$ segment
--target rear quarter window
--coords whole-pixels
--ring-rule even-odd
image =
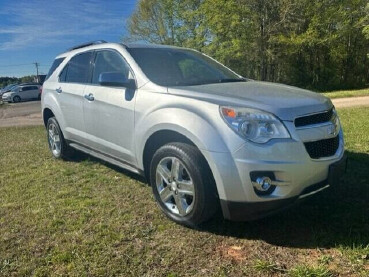
[[[59,58],[55,59],[45,79],[46,80],[51,76],[58,66],[62,63],[65,58],[63,57],[64,58]]]

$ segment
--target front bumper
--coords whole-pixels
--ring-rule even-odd
[[[4,96],[1,97],[3,102],[10,102],[11,100],[11,96],[3,97]]]
[[[238,221],[245,221],[258,219],[288,208],[296,204],[306,197],[313,195],[329,187],[338,184],[340,179],[346,170],[347,164],[347,156],[342,154],[342,158],[329,166],[328,178],[320,182],[307,187],[298,195],[293,197],[273,200],[269,201],[249,202],[239,202],[224,200],[221,199],[220,202],[224,217],[229,220]]]

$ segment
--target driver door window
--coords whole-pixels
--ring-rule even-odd
[[[116,52],[112,51],[105,50],[103,51],[99,51],[96,53],[95,64],[92,77],[92,83],[95,84],[99,84],[99,77],[101,73],[106,72],[115,72],[123,74],[127,79],[131,79],[132,77],[129,67],[121,55]]]

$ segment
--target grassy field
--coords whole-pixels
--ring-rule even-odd
[[[337,98],[354,97],[365,96],[369,96],[369,89],[364,89],[360,90],[348,90],[338,91],[326,92],[322,94],[332,99]]]
[[[242,223],[227,222],[219,218],[208,223],[199,230],[191,230],[175,224],[164,217],[155,204],[150,188],[141,178],[94,159],[84,157],[68,162],[54,160],[48,152],[45,130],[41,127],[15,128],[0,128],[0,276],[47,276],[51,275],[88,276],[288,276],[369,276],[369,108],[339,110],[346,133],[347,148],[350,161],[347,174],[340,186],[319,195],[286,212],[254,222]]]

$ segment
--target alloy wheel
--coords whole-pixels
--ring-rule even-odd
[[[57,127],[54,123],[50,123],[48,129],[48,140],[50,148],[54,156],[57,157],[60,155],[61,151],[61,143],[59,131]]]
[[[170,212],[176,215],[183,216],[181,217],[188,215],[193,209],[195,202],[195,188],[190,174],[184,164],[176,157],[165,157],[158,163],[156,170],[156,186],[160,199]]]

